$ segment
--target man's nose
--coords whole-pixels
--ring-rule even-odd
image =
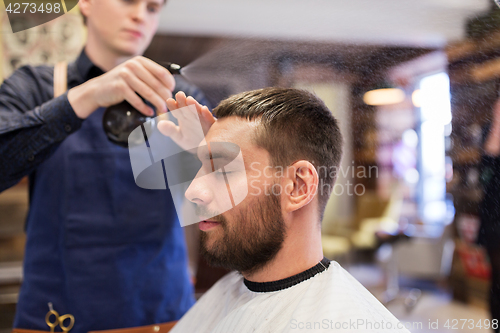
[[[205,177],[200,177],[200,171],[195,177],[186,191],[185,194],[186,199],[198,205],[208,205],[212,200],[213,196],[213,192],[203,179]]]
[[[145,21],[147,13],[147,2],[143,1],[139,1],[135,7],[134,5],[131,13],[132,17],[135,21],[141,22],[141,23]]]

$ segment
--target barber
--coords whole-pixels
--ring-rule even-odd
[[[79,57],[67,66],[67,85],[70,90],[55,98],[53,86],[54,67],[21,67],[1,85],[0,93],[0,192],[14,185],[28,174],[30,206],[26,224],[27,241],[24,264],[24,279],[21,289],[14,324],[16,328],[48,330],[45,320],[49,301],[60,314],[71,314],[76,318],[72,333],[146,325],[177,320],[194,304],[192,285],[188,273],[185,240],[169,191],[142,190],[135,184],[127,149],[110,143],[102,128],[102,116],[105,108],[125,100],[146,116],[155,114],[137,94],[152,103],[158,113],[167,112],[166,101],[175,89],[184,91],[206,105],[202,92],[182,81],[177,80],[163,67],[141,56],[156,32],[164,0],[79,0],[79,6],[88,30],[88,39]]]

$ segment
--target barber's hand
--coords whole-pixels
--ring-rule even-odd
[[[183,92],[178,92],[175,97],[175,101],[172,97],[167,100],[168,109],[172,111],[185,108],[185,109],[172,113],[178,121],[178,125],[169,120],[161,120],[158,124],[158,130],[163,134],[172,138],[172,140],[185,150],[190,150],[198,146],[205,136],[212,125],[216,120],[209,110],[207,106],[202,106],[191,96],[187,97]],[[189,108],[184,107],[193,106]]]
[[[172,92],[175,86],[175,80],[168,70],[151,60],[141,56],[137,56],[119,65],[108,72],[100,76],[90,80],[68,91],[68,99],[78,117],[84,119],[100,107],[107,107],[121,102],[125,100],[142,113],[148,116],[153,115],[153,110],[145,104],[138,94],[155,106],[158,113],[162,113],[166,112],[166,100],[172,97]]]

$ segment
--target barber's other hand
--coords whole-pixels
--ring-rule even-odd
[[[168,70],[151,60],[141,56],[137,56],[121,64],[104,74],[88,81],[68,91],[68,99],[78,117],[84,119],[100,107],[108,107],[112,105],[117,104],[125,100],[142,113],[148,116],[153,115],[153,110],[144,103],[144,102],[136,93],[154,105],[159,114],[166,112],[166,100],[172,97],[172,92],[175,86],[175,81],[172,75]]]
[[[172,138],[172,140],[185,150],[189,150],[198,146],[212,125],[216,120],[209,110],[207,106],[202,106],[191,96],[187,97],[183,92],[178,92],[175,96],[175,100],[170,97],[167,101],[168,110],[172,111],[180,109],[190,105],[195,107],[198,117],[194,117],[190,112],[195,110],[192,108],[187,108],[184,110],[179,110],[182,112],[170,113],[170,114],[174,115],[178,121],[178,125],[169,120],[161,120],[158,124],[158,130],[163,134]],[[200,132],[200,123],[203,133]]]

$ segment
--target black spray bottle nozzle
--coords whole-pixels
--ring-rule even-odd
[[[179,65],[174,63],[168,62],[164,62],[160,64],[165,67],[170,73],[174,75],[175,74],[181,75],[181,73],[182,67]]]

